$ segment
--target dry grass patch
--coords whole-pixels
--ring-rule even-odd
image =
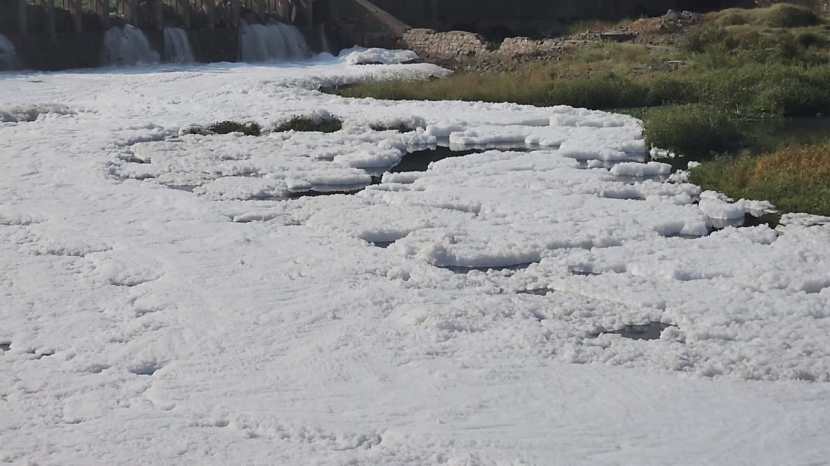
[[[771,201],[783,212],[805,212],[820,215],[830,215],[830,143],[797,147],[790,147],[757,157],[745,157],[729,160],[719,160],[705,163],[692,171],[692,181],[707,189],[721,191],[734,198],[758,199]]]

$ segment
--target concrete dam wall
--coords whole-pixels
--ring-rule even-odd
[[[46,1],[18,0],[0,0],[0,71],[11,68],[50,70],[132,64],[238,61],[254,58],[258,61],[276,61],[296,58],[305,54],[305,38],[300,39],[298,27],[315,49],[319,50],[320,37],[312,27],[311,6],[297,0],[50,0]]]

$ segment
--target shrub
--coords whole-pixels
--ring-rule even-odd
[[[754,106],[757,111],[785,116],[813,116],[830,112],[830,82],[814,82],[803,76],[795,75],[771,82],[754,98]]]
[[[645,105],[650,106],[656,106],[674,104],[684,104],[698,102],[700,97],[696,85],[692,81],[677,78],[670,76],[658,76],[647,84],[648,88]]]
[[[687,105],[667,108],[655,108],[646,113],[644,123],[644,129],[647,141],[649,145],[674,152],[692,158],[704,158],[712,154],[724,152],[738,148],[742,142],[741,134],[735,121],[729,113],[712,107],[700,105]]]
[[[691,180],[705,189],[721,191],[734,198],[768,200],[777,206],[782,212],[803,212],[821,215],[830,215],[830,144],[822,144],[798,147],[788,147],[772,153],[755,157],[744,157],[706,162],[691,172]]]
[[[708,50],[715,44],[723,44],[730,35],[725,29],[715,26],[707,25],[701,27],[695,28],[689,31],[681,43],[681,47],[689,52],[702,53]]]
[[[797,34],[796,39],[797,43],[804,48],[809,48],[813,47],[822,48],[828,46],[828,39],[825,37],[814,31],[804,31]]]
[[[747,15],[745,11],[738,9],[730,9],[722,12],[718,16],[715,22],[719,25],[724,26],[744,25],[750,23],[749,15]]]
[[[771,27],[787,28],[804,27],[816,25],[820,22],[819,18],[816,13],[807,8],[789,4],[783,3],[774,5],[767,9],[760,16],[760,22]]]
[[[548,96],[549,103],[556,105],[568,105],[576,107],[595,109],[608,109],[647,106],[648,88],[641,84],[614,74],[609,74],[603,76],[577,80],[564,80],[555,82]]]

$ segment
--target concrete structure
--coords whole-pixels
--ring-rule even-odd
[[[108,27],[129,23],[141,28],[155,49],[163,50],[163,27],[174,26],[186,29],[196,60],[203,61],[235,61],[239,59],[239,24],[243,19],[249,22],[264,22],[274,19],[297,24],[308,29],[312,22],[313,0],[57,0],[0,0],[0,30],[15,46],[19,60],[24,67],[48,70],[97,66],[101,64],[103,36]]]

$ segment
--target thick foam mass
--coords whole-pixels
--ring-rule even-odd
[[[375,79],[421,79],[447,72],[428,64],[357,66],[330,59],[287,65],[195,65],[0,75],[0,425],[0,460],[14,464],[153,464],[705,464],[726,456],[751,464],[821,464],[830,454],[822,433],[830,428],[830,219],[804,215],[786,215],[779,226],[740,227],[745,219],[772,209],[764,202],[737,200],[702,190],[660,163],[649,163],[640,121],[626,116],[568,108],[456,102],[391,102],[324,95],[315,89]],[[190,130],[221,122],[228,128],[262,128],[258,136]],[[296,116],[304,117],[307,131],[274,131]],[[322,116],[343,120],[332,132],[314,131]],[[393,166],[423,169],[391,174]],[[404,164],[412,156],[432,162]]]

